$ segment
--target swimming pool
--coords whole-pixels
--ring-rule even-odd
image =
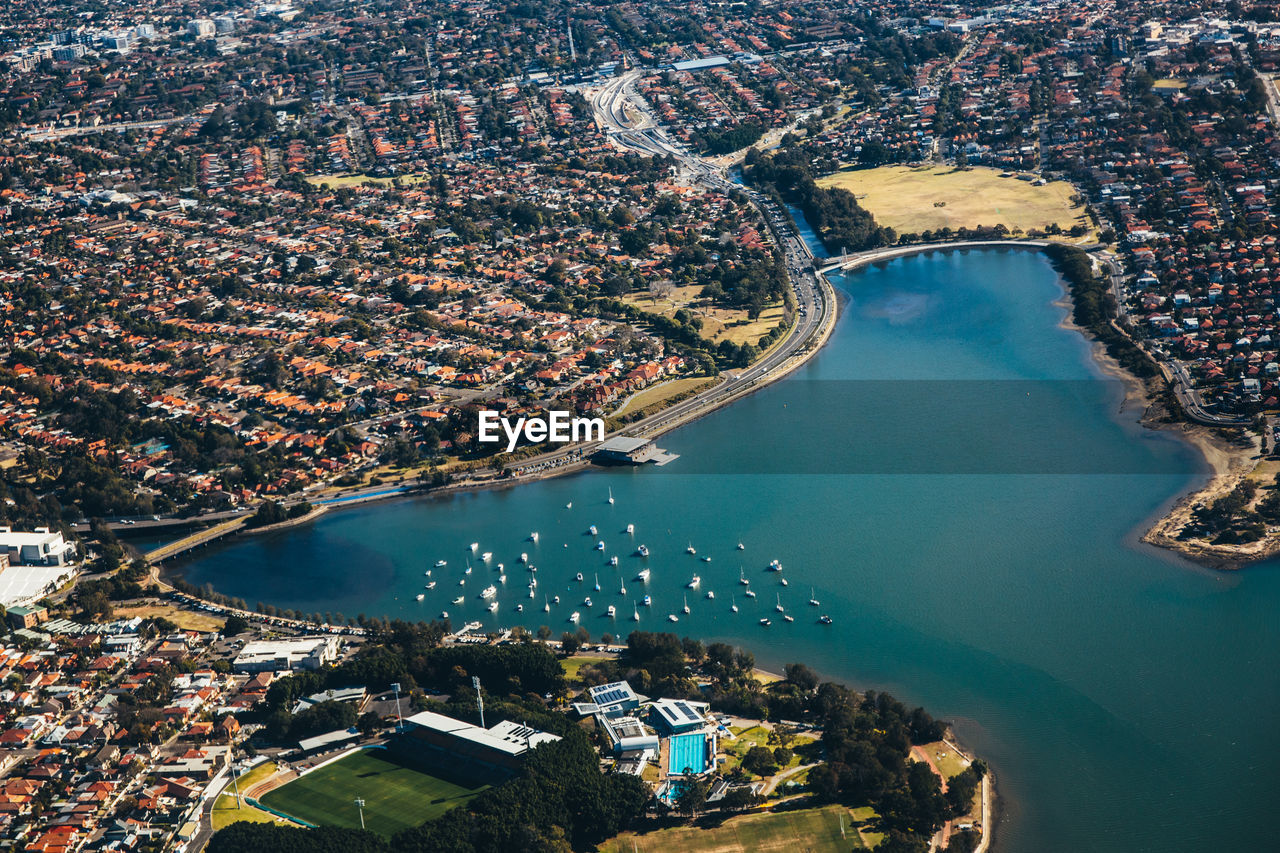
[[[705,738],[704,733],[679,735],[670,738],[669,747],[668,772],[676,774],[684,773],[687,767],[694,774],[699,774],[707,770]]]

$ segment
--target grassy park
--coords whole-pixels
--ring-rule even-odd
[[[1039,186],[992,168],[976,167],[960,170],[950,166],[887,166],[871,169],[842,171],[818,180],[819,186],[843,188],[853,193],[862,207],[871,212],[879,223],[900,233],[915,233],[947,227],[951,228],[1004,225],[1011,231],[1019,229],[1023,232],[1042,230],[1055,222],[1064,232],[1081,223],[1090,230],[1083,240],[1093,239],[1093,229],[1083,206],[1071,201],[1077,192],[1071,184],[1058,181]]]
[[[850,811],[840,806],[825,807],[763,813],[738,816],[719,823],[702,826],[681,826],[639,834],[624,833],[603,844],[599,849],[603,853],[659,853],[676,850],[686,853],[766,853],[770,851],[786,851],[790,853],[821,853],[865,848]]]
[[[659,287],[649,293],[638,293],[627,296],[622,300],[648,312],[672,318],[679,309],[687,309],[702,319],[701,337],[716,343],[727,340],[735,344],[756,343],[782,320],[784,310],[781,300],[767,305],[755,320],[750,319],[746,309],[717,305],[711,300],[701,296],[702,287],[698,285]]]
[[[397,763],[383,750],[362,750],[267,793],[261,798],[264,804],[313,824],[351,828],[360,828],[360,814],[354,802],[358,797],[365,800],[364,819],[367,830],[386,836],[432,819],[481,792],[488,786],[467,787]]]

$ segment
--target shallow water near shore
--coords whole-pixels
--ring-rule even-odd
[[[434,618],[563,629],[575,609],[592,635],[661,629],[744,645],[768,668],[803,660],[829,678],[887,691],[953,721],[962,740],[995,766],[1003,814],[996,837],[1000,851],[1238,851],[1268,849],[1280,688],[1280,574],[1274,561],[1232,575],[1206,571],[1136,543],[1133,533],[1178,495],[1206,478],[1203,459],[1174,435],[1141,429],[1116,383],[1103,380],[1082,337],[1062,327],[1061,284],[1042,255],[1022,250],[974,250],[911,256],[855,272],[838,283],[848,300],[828,347],[792,377],[659,439],[682,459],[664,468],[595,471],[501,490],[379,504],[332,513],[307,526],[211,548],[182,567],[188,580],[248,599],[311,612]],[[500,587],[498,614],[489,614],[477,593],[490,582]],[[529,599],[521,551],[538,567],[535,598]],[[929,427],[903,440],[915,405]],[[1010,390],[1024,383],[1035,404],[1020,409]],[[765,567],[775,557],[785,565],[786,588]],[[935,381],[946,380],[973,393],[941,394]],[[561,595],[563,604],[543,614],[543,595]],[[779,600],[796,619],[786,624],[773,609]],[[632,579],[644,564],[653,572],[648,585]],[[648,561],[630,555],[641,542],[652,551]],[[745,598],[739,567],[758,597]],[[466,548],[494,552],[488,565]],[[824,402],[844,388],[840,407]]]

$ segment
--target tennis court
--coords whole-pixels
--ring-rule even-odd
[[[669,745],[668,773],[679,774],[688,771],[694,774],[699,774],[707,770],[706,739],[704,733],[679,735],[670,738]]]

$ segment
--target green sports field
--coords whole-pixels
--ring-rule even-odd
[[[399,764],[383,750],[363,750],[267,793],[261,798],[264,804],[301,819],[319,825],[359,828],[360,818],[354,799],[365,799],[364,816],[367,830],[386,836],[432,819],[484,790],[488,786],[466,787]]]
[[[862,849],[864,845],[849,811],[838,805],[798,810],[745,815],[730,818],[716,826],[704,827],[682,826],[640,834],[624,833],[598,847],[602,853],[661,853],[676,850],[692,853],[832,853]]]

